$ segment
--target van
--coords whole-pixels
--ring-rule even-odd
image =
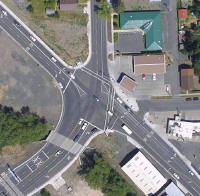
[[[132,133],[132,131],[124,124],[121,125],[122,129],[124,129],[125,132],[129,135],[133,134]]]

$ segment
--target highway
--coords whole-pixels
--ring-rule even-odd
[[[93,9],[95,2],[91,0],[91,12],[92,56],[86,67],[79,69],[70,69],[64,66],[60,60],[52,60],[52,53],[47,50],[38,40],[34,41],[30,38],[31,34],[21,25],[16,26],[14,17],[9,14],[0,19],[0,27],[14,40],[31,56],[37,61],[39,65],[47,71],[57,83],[58,88],[60,88],[61,94],[63,101],[63,110],[58,124],[52,136],[42,148],[33,156],[14,167],[13,170],[20,180],[18,183],[8,172],[6,172],[11,181],[7,182],[11,188],[16,186],[23,195],[30,193],[35,190],[54,176],[66,166],[70,163],[91,135],[90,129],[96,127],[100,130],[106,130],[114,118],[113,129],[122,130],[121,125],[124,121],[133,131],[131,137],[137,141],[154,159],[158,161],[160,165],[171,173],[176,172],[180,177],[180,182],[194,195],[199,195],[200,191],[200,183],[197,177],[193,177],[189,176],[187,166],[175,153],[151,128],[144,124],[141,118],[135,113],[127,113],[123,119],[119,117],[125,113],[124,105],[116,104],[115,97],[115,92],[110,82],[107,65],[106,42],[106,23],[98,18]],[[79,133],[81,136],[78,142],[73,142],[74,137]],[[114,117],[110,118],[107,111],[114,111]],[[81,129],[84,121],[88,124],[86,130]],[[150,103],[147,102],[143,104],[147,111]],[[56,152],[61,148],[63,152],[56,157]],[[159,107],[160,103],[155,101],[154,108]],[[171,109],[173,107],[174,102],[180,103],[178,99],[171,103]],[[188,109],[191,108],[193,103],[188,103]],[[163,106],[167,109],[170,105]],[[4,8],[0,7],[0,11]],[[4,178],[5,182],[8,179]]]

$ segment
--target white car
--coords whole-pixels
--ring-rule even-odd
[[[190,170],[188,170],[188,173],[192,176],[194,176],[194,173]]]
[[[68,75],[73,79],[75,79],[75,76],[71,73]]]
[[[63,86],[61,83],[58,83],[59,86],[62,90]]]
[[[36,40],[36,38],[31,35],[30,38],[34,43]]]
[[[54,63],[58,61],[52,56],[51,59]]]
[[[156,73],[153,73],[153,74],[152,78],[154,82],[156,79]]]
[[[118,97],[117,96],[117,100],[121,105],[123,103],[122,100]]]
[[[4,10],[2,10],[3,15],[6,16],[7,16],[7,12]]]
[[[57,156],[63,153],[63,151],[61,149],[57,151],[55,155],[56,156]]]
[[[80,119],[79,123],[77,124],[81,125],[83,120],[84,119]]]
[[[174,177],[179,180],[181,178],[177,175],[179,174],[173,173]]]
[[[83,130],[85,130],[87,127],[88,125],[89,124],[85,122],[81,128]]]

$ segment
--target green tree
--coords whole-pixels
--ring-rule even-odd
[[[15,112],[12,108],[5,106],[4,107],[0,106],[0,148],[7,145],[12,145],[28,143],[34,141],[38,141],[42,139],[47,135],[48,135],[49,129],[48,131],[48,126],[44,118],[41,118],[35,114],[33,114],[28,111],[24,113],[25,112]]]
[[[44,188],[43,188],[40,193],[41,196],[50,196],[51,194]]]
[[[125,11],[125,6],[122,0],[116,0],[115,2],[114,0],[113,7],[114,11],[119,14]]]
[[[193,4],[190,8],[189,6],[189,11],[194,13],[197,18],[200,19],[200,1],[198,0],[193,0]]]
[[[99,3],[98,16],[103,19],[110,21],[111,19],[112,8],[110,4],[105,0],[101,0]]]

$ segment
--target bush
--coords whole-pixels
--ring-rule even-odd
[[[12,107],[2,106],[0,104],[0,148],[7,145],[12,145],[28,143],[34,141],[38,141],[42,139],[48,135],[49,129],[48,131],[48,126],[44,118],[41,118],[35,114],[31,113],[24,106],[21,111],[22,112],[15,112]]]
[[[33,8],[31,4],[29,4],[26,9],[27,11],[32,12],[33,12]]]
[[[40,193],[40,196],[51,196],[51,194],[44,188],[43,188]]]
[[[100,154],[96,152],[95,153],[87,152],[86,151],[82,160],[82,164],[81,169],[79,172],[83,177],[88,184],[93,188],[97,189],[101,189],[104,194],[104,196],[117,196],[115,195],[125,196],[129,195],[130,196],[136,196],[137,194],[135,190],[117,173],[114,169],[110,167],[108,163],[104,160]]]
[[[117,42],[119,40],[119,36],[118,33],[115,32],[114,35],[114,42]]]

